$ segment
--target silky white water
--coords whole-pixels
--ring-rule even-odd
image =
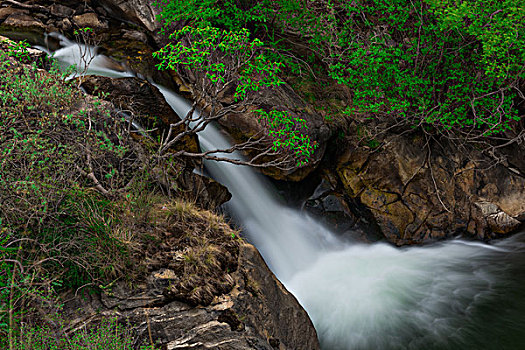
[[[506,340],[487,339],[486,324],[476,324],[484,312],[495,320],[499,311],[491,306],[492,301],[506,295],[505,287],[511,277],[508,257],[524,256],[525,245],[519,236],[493,246],[457,240],[425,247],[396,248],[385,243],[359,244],[343,241],[304,213],[285,207],[276,197],[275,190],[250,168],[223,162],[207,161],[205,166],[215,179],[227,186],[233,196],[227,207],[244,230],[246,236],[258,249],[273,272],[297,298],[309,314],[317,330],[323,349],[493,349],[501,349]],[[230,144],[225,136],[211,124],[199,136],[201,147],[206,150],[228,148]],[[184,116],[191,109],[189,103],[169,90],[159,87],[167,101],[178,114]],[[518,323],[506,327],[521,335],[520,328],[525,326],[525,313]],[[512,262],[516,269],[523,268],[523,262]],[[241,158],[239,154],[234,153],[221,156]]]
[[[272,186],[250,168],[224,162],[206,161],[206,167],[215,179],[226,185],[233,195],[227,206],[229,212],[242,227],[245,237],[256,246],[273,272],[298,299],[310,316],[316,328],[323,350],[355,349],[525,349],[525,337],[525,252],[525,239],[522,234],[492,245],[457,240],[423,247],[396,248],[386,244],[355,244],[340,239],[309,216],[283,205]],[[200,146],[206,150],[228,148],[230,144],[227,138],[212,124],[199,134]],[[177,94],[159,86],[167,101],[179,116],[185,116],[191,105]],[[73,44],[55,52],[55,58],[70,62],[75,60]],[[104,61],[100,60],[94,70],[88,69],[88,73],[106,75]],[[223,157],[241,157],[234,152]],[[111,76],[123,73],[112,71]]]
[[[62,69],[65,70],[74,64],[76,68],[76,73],[72,73],[68,78],[74,78],[80,74],[85,75],[97,75],[116,78],[125,77],[131,77],[136,76],[132,73],[124,70],[115,70],[115,65],[111,59],[104,55],[97,53],[97,48],[92,46],[81,44],[70,40],[61,34],[57,33],[52,33],[48,35],[57,39],[62,47],[54,52],[49,51],[46,47],[35,46],[56,59]]]

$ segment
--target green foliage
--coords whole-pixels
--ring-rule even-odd
[[[525,53],[525,25],[525,6],[522,0],[506,0],[498,2],[489,1],[469,0],[460,2],[449,0],[425,0],[439,20],[440,30],[445,31],[452,29],[473,36],[480,42],[482,47],[481,62],[485,68],[485,74],[501,81],[518,76],[524,77]]]
[[[265,2],[260,2],[253,4],[246,3],[245,7],[237,1],[233,0],[191,0],[187,1],[183,0],[154,0],[153,5],[162,9],[158,18],[164,23],[160,33],[166,33],[172,23],[183,22],[188,23],[192,26],[201,28],[212,27],[237,32],[249,27],[253,22],[266,22],[268,17],[266,11]]]
[[[25,41],[16,42],[8,40],[4,40],[1,44],[5,45],[5,49],[0,54],[0,58],[4,59],[8,57],[12,57],[16,58],[19,62],[28,62],[31,58],[27,49],[31,46]]]
[[[465,128],[478,129],[486,135],[498,133],[511,128],[512,122],[519,119],[513,101],[515,94],[512,90],[512,84],[503,84],[500,72],[494,76],[490,72],[500,71],[495,60],[491,65],[486,65],[487,54],[486,45],[454,33],[462,28],[447,29],[422,3],[420,10],[403,1],[391,0],[347,4],[345,9],[349,18],[354,14],[370,20],[357,21],[345,27],[347,35],[354,37],[364,30],[375,32],[379,26],[385,29],[372,40],[349,41],[343,36],[338,44],[345,49],[345,56],[336,56],[330,65],[331,76],[340,83],[354,88],[352,112],[383,114],[404,118],[416,125],[422,123],[449,130]],[[417,19],[409,15],[411,11],[417,13]]]
[[[271,110],[270,113],[260,109],[255,111],[259,119],[263,121],[268,127],[269,136],[274,139],[272,149],[275,151],[281,150],[290,151],[294,154],[298,166],[306,164],[313,154],[314,150],[317,148],[317,144],[312,142],[306,132],[306,124],[304,119],[292,117],[288,111]]]
[[[203,72],[210,81],[220,86],[231,82],[232,77],[236,76],[239,82],[237,85],[234,97],[236,101],[244,100],[249,92],[258,90],[262,88],[277,86],[283,83],[277,76],[280,70],[280,63],[271,61],[258,49],[264,44],[258,39],[251,40],[249,31],[245,29],[237,31],[227,31],[212,27],[191,27],[187,26],[182,29],[174,32],[168,37],[176,42],[170,43],[152,55],[161,61],[157,66],[158,69],[180,69],[186,67],[192,70]],[[234,59],[232,63],[227,61]]]
[[[69,335],[62,334],[57,337],[54,330],[46,326],[36,325],[31,327],[26,325],[22,326],[20,337],[17,337],[13,350],[56,350],[60,349],[77,350],[131,350],[135,349],[134,342],[135,338],[130,325],[119,324],[116,319],[104,319],[97,325],[89,329],[82,328]],[[155,348],[152,344],[148,346],[141,346],[139,350],[152,350]]]
[[[272,61],[288,65],[287,72],[300,75],[302,65],[315,61],[315,57],[325,63],[327,73],[338,83],[348,86],[352,92],[351,108],[346,111],[347,115],[364,114],[375,118],[386,117],[415,126],[421,125],[432,126],[436,129],[491,135],[510,129],[519,118],[515,104],[519,79],[525,79],[525,10],[520,0],[506,0],[502,2],[439,0],[423,0],[419,2],[366,0],[349,1],[331,0],[298,2],[290,0],[266,0],[251,2],[209,0],[205,1],[171,1],[157,5],[165,7],[161,14],[166,24],[184,20],[199,28],[209,26],[234,30],[250,27],[254,35],[264,40]],[[311,51],[300,59],[292,45],[285,44],[284,38],[293,43],[294,37],[299,37],[300,45]]]

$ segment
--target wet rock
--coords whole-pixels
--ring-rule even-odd
[[[336,174],[343,188],[342,193],[366,209],[387,239],[398,245],[418,243],[428,240],[447,238],[459,233],[466,233],[482,239],[492,238],[494,233],[508,233],[516,230],[520,225],[519,219],[525,211],[525,179],[509,171],[501,164],[496,163],[474,148],[464,153],[458,153],[454,146],[442,140],[439,145],[427,144],[423,136],[415,132],[408,136],[387,135],[382,140],[384,145],[374,148],[358,145],[349,146],[345,154],[339,158]]]
[[[122,38],[128,40],[138,41],[143,43],[147,43],[147,39],[148,41],[146,34],[143,33],[138,31],[130,30],[123,30],[122,33]]]
[[[325,178],[330,176],[326,173],[325,176],[312,195],[304,203],[303,209],[315,217],[326,227],[346,240],[364,242],[375,242],[383,239],[377,228],[369,224],[364,215],[355,208],[351,209],[343,194],[337,190],[337,186]]]
[[[226,187],[218,182],[208,177],[196,174],[190,169],[187,171],[182,172],[177,180],[179,183],[181,188],[193,194],[197,199],[197,203],[200,207],[214,209],[230,200],[232,196]]]
[[[73,24],[72,23],[68,18],[65,18],[57,22],[57,27],[64,31],[69,31],[73,28]]]
[[[155,51],[148,43],[148,32],[128,28],[124,26],[121,28],[111,28],[108,36],[100,45],[104,51],[104,54],[114,58],[120,62],[122,62],[135,72],[161,85],[169,88],[178,91],[168,71],[159,71],[156,66],[158,62],[151,55]]]
[[[107,29],[109,25],[105,22],[101,21],[95,13],[86,13],[81,15],[77,15],[73,17],[73,21],[77,26],[81,28],[85,27],[89,27],[93,29]]]
[[[481,212],[482,217],[485,219],[492,232],[501,234],[505,234],[516,230],[521,226],[521,222],[513,218],[503,211],[495,204],[488,202],[475,202],[474,204]]]

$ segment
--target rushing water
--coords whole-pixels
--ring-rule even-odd
[[[233,195],[227,206],[229,211],[242,226],[247,239],[255,244],[274,273],[298,299],[313,320],[324,350],[367,349],[449,349],[453,350],[474,349],[525,349],[525,233],[491,245],[455,240],[423,247],[396,248],[386,244],[357,244],[341,240],[310,217],[281,203],[270,185],[250,168],[222,162],[207,161],[206,166],[213,177],[227,186]],[[209,125],[199,136],[202,149],[223,149],[229,146],[229,140],[213,125]],[[185,116],[191,105],[179,96],[159,86],[167,101],[179,115]],[[129,77],[130,73],[111,71],[102,60],[93,60],[97,64],[87,73]],[[75,46],[65,42],[65,47],[57,51],[55,57],[69,63],[75,63]],[[241,157],[237,153],[224,157]]]

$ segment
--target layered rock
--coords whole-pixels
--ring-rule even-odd
[[[419,133],[415,132],[410,135],[401,137],[390,135],[381,140],[382,144],[376,148],[349,146],[344,155],[340,156],[334,175],[338,177],[344,195],[348,202],[363,206],[380,228],[385,237],[398,245],[422,242],[427,240],[446,238],[463,232],[483,239],[495,237],[495,234],[502,234],[514,231],[520,226],[525,212],[525,178],[514,172],[504,165],[467,146],[469,152],[461,153],[445,141],[428,143]]]
[[[176,267],[170,267],[178,257],[169,259],[155,265],[144,283],[136,284],[132,287],[124,283],[118,283],[101,295],[82,293],[82,299],[74,298],[64,306],[64,312],[71,321],[68,326],[68,330],[86,326],[102,318],[117,317],[122,321],[126,320],[135,326],[141,344],[149,344],[151,339],[164,349],[259,349],[264,350],[283,349],[320,349],[315,330],[305,311],[300,307],[294,296],[287,291],[268,269],[257,250],[251,245],[239,243],[236,264],[222,274],[216,275],[189,289],[215,289],[215,297],[202,305],[202,292],[193,299],[184,294],[176,292],[186,282],[182,281]],[[211,287],[218,280],[226,289],[218,290]]]

